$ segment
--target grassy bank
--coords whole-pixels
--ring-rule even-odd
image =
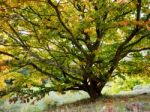
[[[80,101],[74,102],[76,103],[67,104],[60,106],[56,108],[54,107],[44,111],[45,112],[130,112],[150,112],[150,95],[148,94],[142,94],[144,95],[139,95],[121,96],[105,96],[96,100],[92,100],[88,99]],[[140,109],[137,111],[136,110],[136,109]]]

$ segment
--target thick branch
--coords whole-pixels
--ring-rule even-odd
[[[74,43],[79,50],[86,56],[87,54],[82,47],[82,45],[79,45],[81,44],[77,42],[73,34],[70,30],[65,24],[62,19],[60,15],[60,11],[58,9],[56,5],[55,6],[51,0],[47,0],[49,4],[53,7],[56,12],[58,19],[59,20],[61,24],[64,28],[71,36],[72,38],[71,39],[72,43]]]
[[[54,75],[49,73],[45,71],[44,71],[35,64],[31,62],[27,63],[27,64],[32,66],[37,70],[42,73],[44,73],[44,74],[49,76],[55,79],[56,80],[61,80],[59,78]],[[3,54],[11,57],[17,60],[21,60],[19,58],[11,54],[6,52],[0,51],[0,54]]]
[[[124,46],[128,44],[134,37],[139,31],[140,29],[137,27],[136,27],[129,36],[130,37],[126,38],[126,40],[121,43],[117,50],[115,55],[111,61],[110,62],[111,67],[110,68],[106,74],[107,74],[107,77],[109,77],[113,72],[116,67],[121,59],[124,58],[120,55],[124,52]]]
[[[136,0],[138,1],[137,4],[137,15],[136,20],[139,21],[140,20],[141,8],[141,0]]]
[[[134,52],[138,52],[146,50],[150,50],[150,47],[144,47],[146,48],[136,49],[128,50],[128,53]]]
[[[102,30],[98,28],[100,26],[97,26],[96,29],[97,38],[95,42],[92,47],[94,49],[92,50],[97,50],[99,46],[103,36],[102,37],[103,33]]]
[[[0,51],[0,54],[6,55],[13,58],[17,60],[19,60],[19,58],[11,54],[6,52]]]
[[[132,12],[132,10],[130,10],[126,12],[121,13],[123,14],[118,15],[114,18],[109,20],[108,22],[113,21],[119,20],[122,16],[123,17]]]
[[[36,23],[29,20],[28,18],[21,14],[19,14],[24,20],[32,25],[39,27],[40,25]],[[17,13],[17,12],[16,11],[16,13]]]
[[[134,42],[124,47],[124,49],[126,49],[132,47],[140,42],[141,42],[141,40],[150,35],[150,34],[147,34],[142,36]]]
[[[60,70],[66,79],[67,79],[66,75],[67,76],[72,79],[74,80],[81,81],[81,82],[83,81],[79,78],[73,76],[67,72],[64,66],[62,66],[63,64],[59,62],[61,61],[59,61],[55,58],[56,57],[52,55],[50,51],[50,49],[48,49],[48,51],[51,57],[53,58],[57,65],[57,68],[60,69]],[[69,79],[68,78],[68,80],[69,80]]]
[[[18,32],[13,28],[11,24],[8,23],[8,24],[10,28],[14,33],[20,41],[23,48],[27,49],[27,47],[25,43],[21,38]]]
[[[119,45],[121,46],[119,46],[113,59],[113,65],[116,66],[116,65],[120,59],[120,56],[121,54],[124,50],[124,46],[128,44],[138,32],[140,30],[136,27],[129,36],[130,37],[126,38],[126,40]]]
[[[35,64],[31,62],[27,63],[37,70],[42,73],[55,79],[56,80],[60,81],[60,79],[56,76],[52,74],[45,71],[44,71]]]

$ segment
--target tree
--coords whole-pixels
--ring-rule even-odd
[[[69,90],[82,90],[87,92],[92,99],[101,96],[101,92],[106,83],[115,76],[119,76],[121,77],[125,75],[132,74],[132,71],[129,66],[133,64],[134,67],[140,61],[134,61],[133,58],[138,59],[142,62],[145,62],[142,67],[140,73],[144,70],[144,66],[149,66],[149,58],[145,59],[141,51],[146,51],[144,52],[148,58],[150,46],[150,18],[148,0],[143,1],[141,0],[124,0],[120,1],[104,0],[40,0],[33,1],[27,0],[19,0],[17,1],[1,1],[0,16],[1,20],[0,21],[1,24],[0,29],[1,39],[0,54],[9,56],[11,59],[7,64],[13,68],[23,68],[28,67],[31,71],[35,70],[49,77],[51,83],[51,87],[48,87],[34,84],[33,86],[37,86],[42,88],[38,94],[46,93],[52,90],[61,92]],[[1,96],[11,92],[21,92],[23,87],[18,88],[13,90],[12,88],[7,91],[1,92]],[[138,52],[142,58],[135,57]],[[132,58],[125,58],[130,55]],[[29,93],[33,93],[30,90]]]

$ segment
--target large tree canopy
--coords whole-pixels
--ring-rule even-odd
[[[10,57],[5,63],[9,65],[11,69],[16,70],[16,73],[19,67],[22,74],[26,75],[33,71],[37,73],[37,78],[40,72],[49,78],[50,87],[47,87],[42,84],[32,84],[32,87],[37,86],[41,88],[39,94],[43,94],[53,90],[60,92],[70,90],[84,90],[89,94],[91,98],[95,98],[101,95],[101,92],[106,83],[113,77],[118,76],[122,77],[129,74],[134,74],[149,70],[150,62],[149,52],[150,48],[150,13],[148,0],[71,0],[10,0],[2,1],[0,3],[0,56],[4,56],[6,55]],[[13,78],[9,80],[12,84],[7,90],[1,90],[0,95],[2,96],[11,92],[23,92],[27,94],[33,94],[28,83],[20,85],[13,85]],[[8,79],[4,81],[8,83]]]

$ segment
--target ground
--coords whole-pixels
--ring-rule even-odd
[[[74,103],[70,104],[66,104],[58,107],[57,108],[53,107],[51,107],[47,110],[43,111],[46,112],[150,112],[150,94],[143,94],[141,95],[134,95],[118,96],[105,96],[94,101],[95,100],[85,99],[87,100],[78,101]]]

